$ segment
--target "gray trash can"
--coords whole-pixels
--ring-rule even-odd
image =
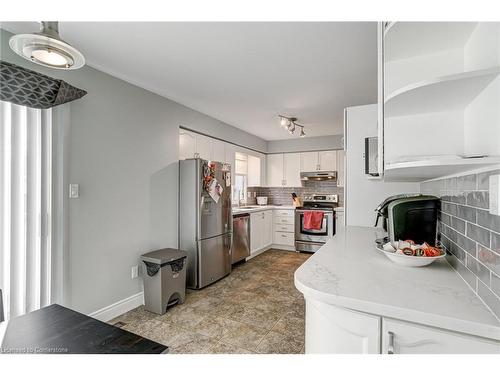
[[[185,298],[187,257],[187,252],[176,249],[166,248],[147,253],[142,255],[144,290],[145,309],[151,312],[159,314],[164,314],[169,306],[183,303]]]

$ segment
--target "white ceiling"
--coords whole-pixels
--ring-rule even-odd
[[[306,125],[307,136],[342,134],[343,108],[348,106],[375,103],[377,93],[376,22],[288,23],[211,23],[71,22],[61,22],[60,27],[61,36],[84,53],[87,63],[91,66],[209,115],[267,140],[296,138],[279,127],[278,114],[298,117],[300,123]],[[4,22],[1,27],[16,33],[37,31],[39,26],[33,22]]]

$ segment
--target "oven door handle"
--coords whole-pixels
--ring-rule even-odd
[[[297,210],[296,208],[296,213],[303,213],[313,211],[323,212],[324,214],[325,215],[332,216],[334,213],[330,211],[314,210]]]

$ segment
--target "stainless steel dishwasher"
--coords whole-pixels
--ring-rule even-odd
[[[235,214],[233,217],[233,238],[232,261],[232,265],[244,259],[250,255],[250,217],[249,213],[243,213],[241,214]]]

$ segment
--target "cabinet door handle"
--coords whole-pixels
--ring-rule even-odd
[[[390,331],[388,331],[388,345],[387,354],[394,354],[394,333]]]
[[[283,234],[282,233],[281,237],[286,238],[287,236]]]

